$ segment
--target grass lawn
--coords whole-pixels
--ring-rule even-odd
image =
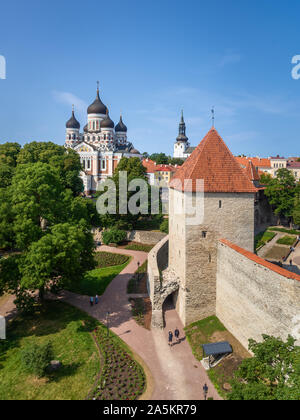
[[[147,293],[147,273],[148,261],[145,261],[138,269],[136,272],[129,281],[128,284],[127,289],[127,293],[130,294]]]
[[[276,236],[276,233],[265,230],[267,231],[262,232],[255,236],[255,250],[256,250],[270,241]]]
[[[228,384],[231,380],[235,372],[244,358],[250,357],[250,355],[246,349],[238,342],[232,334],[228,332],[224,326],[217,317],[213,316],[194,323],[185,328],[186,335],[196,359],[201,360],[203,356],[202,344],[217,342],[228,341],[231,345],[233,349],[233,354],[224,359],[221,363],[214,368],[208,371],[208,375],[221,396],[225,398],[228,391]]]
[[[93,296],[97,294],[100,296],[104,293],[107,287],[114,278],[127,266],[131,259],[130,257],[124,264],[120,265],[102,268],[97,268],[86,273],[78,284],[73,284],[68,290],[72,291],[72,292],[84,295]]]
[[[277,240],[277,244],[287,245],[291,246],[295,243],[296,239],[296,236],[291,236],[288,235],[284,236]]]
[[[85,399],[92,388],[100,367],[100,356],[90,332],[98,323],[84,313],[77,309],[61,302],[47,302],[41,310],[32,317],[26,317],[18,316],[9,324],[7,332],[8,339],[0,342],[0,400],[68,400]],[[61,361],[63,365],[61,369],[45,378],[38,379],[26,371],[21,363],[20,356],[21,349],[29,343],[44,343],[50,340],[54,348],[55,359]],[[84,321],[88,327],[84,326]]]

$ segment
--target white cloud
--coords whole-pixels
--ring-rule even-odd
[[[77,112],[80,116],[85,118],[86,116],[86,112],[88,105],[86,102],[70,92],[54,91],[52,93],[55,100],[60,103],[67,105],[71,108],[73,104],[75,108],[75,112]]]
[[[233,54],[228,54],[224,55],[219,64],[219,66],[224,67],[225,65],[237,63],[241,61],[241,56],[240,54],[236,54],[232,53]]]

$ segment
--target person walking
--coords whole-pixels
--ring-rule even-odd
[[[92,297],[90,297],[90,305],[93,306],[94,302],[94,298]]]
[[[176,327],[175,331],[174,332],[175,337],[178,343],[180,340],[179,339],[180,333],[178,328]]]
[[[96,293],[95,300],[95,304],[97,305],[99,301],[99,298],[97,294]]]
[[[173,333],[170,331],[169,330],[168,337],[169,346],[172,346],[173,337]]]

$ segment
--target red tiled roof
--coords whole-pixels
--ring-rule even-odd
[[[177,170],[170,183],[170,187],[178,190],[193,191],[201,190],[201,187],[197,188],[196,180],[204,180],[204,192],[226,192],[255,193],[257,190],[247,176],[245,172],[240,166],[216,130],[213,128],[207,134],[185,163]],[[184,180],[191,180],[189,186],[184,187]]]
[[[300,162],[290,162],[287,164],[287,168],[298,169],[300,169]]]
[[[176,168],[174,166],[165,164],[157,164],[153,161],[149,159],[144,159],[142,162],[143,166],[146,168],[147,172],[148,173],[152,173],[160,171],[161,172],[175,172],[176,170]]]
[[[235,157],[235,158],[238,162],[239,163],[245,167],[246,167],[249,160],[251,160],[254,166],[258,168],[271,168],[271,164],[269,159],[265,158],[249,157]]]
[[[259,181],[260,179],[257,169],[254,166],[251,160],[249,160],[245,169],[246,173],[248,177],[251,181]]]
[[[265,267],[276,273],[288,278],[300,281],[300,275],[296,274],[269,262],[259,257],[255,254],[244,249],[236,245],[225,239],[221,239],[220,242],[226,245],[237,252],[256,263]]]

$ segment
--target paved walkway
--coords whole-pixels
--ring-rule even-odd
[[[182,342],[170,348],[167,341],[168,329],[174,330],[177,326],[183,335],[183,327],[175,310],[167,310],[166,315],[166,329],[149,331],[139,326],[132,318],[130,305],[128,299],[131,295],[127,295],[127,283],[138,267],[137,263],[143,264],[147,258],[147,254],[143,252],[125,250],[101,246],[98,250],[124,254],[132,256],[132,260],[127,266],[110,284],[99,300],[99,304],[91,307],[87,296],[82,296],[69,292],[64,292],[62,298],[69,303],[83,310],[106,325],[106,314],[110,311],[109,322],[110,329],[126,342],[143,360],[150,370],[154,381],[154,387],[151,400],[198,400],[203,399],[203,386],[206,382],[210,390],[208,396],[216,399],[220,399],[201,364],[194,357],[187,341],[184,336]]]

